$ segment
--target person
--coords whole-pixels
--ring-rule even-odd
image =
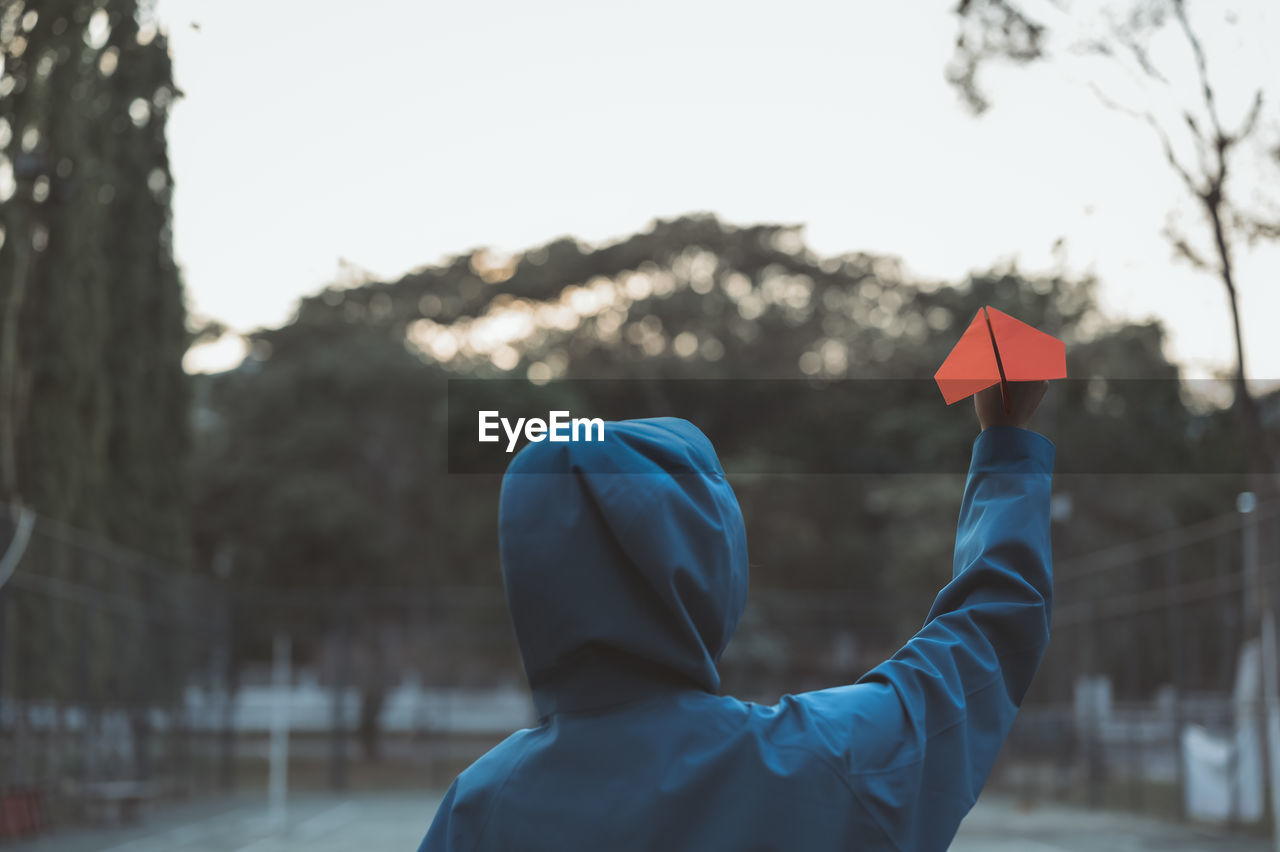
[[[1026,427],[1048,384],[1011,383],[1007,410],[996,387],[975,396],[979,423],[958,521],[952,578],[939,593],[921,630],[895,655],[850,684],[788,696],[770,707],[720,695],[716,664],[746,607],[748,564],[744,519],[709,440],[688,421],[666,418],[610,423],[603,443],[531,443],[515,457],[504,477],[499,504],[500,553],[507,600],[539,724],[511,735],[459,775],[445,794],[419,852],[696,850],[944,850],[978,797],[1048,643],[1051,604],[1050,491],[1054,445]]]

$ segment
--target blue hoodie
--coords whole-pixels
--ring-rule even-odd
[[[604,443],[533,443],[516,457],[504,478],[499,515],[501,558],[508,603],[540,724],[514,733],[457,777],[440,806],[419,852],[628,852],[632,850],[944,850],[975,802],[1048,643],[1051,594],[1049,508],[1053,444],[1034,432],[1008,427],[989,428],[976,439],[957,529],[953,578],[938,595],[922,629],[898,653],[851,684],[786,696],[770,707],[720,695],[716,663],[745,609],[748,581],[746,536],[740,509],[707,437],[685,420],[662,418],[608,424]]]

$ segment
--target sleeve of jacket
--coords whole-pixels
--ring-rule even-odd
[[[1037,433],[1011,427],[992,427],[976,439],[958,523],[952,580],[940,591],[922,628],[899,652],[851,685],[789,697],[794,722],[831,758],[848,781],[857,804],[882,830],[893,847],[904,850],[945,850],[985,782],[1048,643],[1051,602],[1050,499],[1054,447],[1050,441]]]
[[[474,841],[466,827],[467,821],[458,815],[459,805],[457,800],[459,784],[456,779],[446,793],[437,810],[427,833],[419,847],[417,852],[468,852],[474,848]]]

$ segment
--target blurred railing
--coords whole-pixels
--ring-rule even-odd
[[[1268,711],[1264,666],[1276,656],[1263,643],[1263,620],[1275,605],[1280,506],[1254,506],[1246,499],[1247,512],[1228,512],[1210,520],[1059,562],[1055,567],[1055,607],[1051,645],[991,780],[1029,799],[1050,798],[1093,807],[1117,807],[1172,818],[1263,830],[1270,820],[1266,780],[1270,771],[1264,720]]]
[[[223,684],[226,678],[228,599],[215,586],[174,572],[173,567],[26,511],[0,509],[0,557],[7,566],[0,589],[0,789],[7,818],[0,835],[14,834],[11,802],[17,798],[32,804],[22,809],[24,825],[43,824],[110,811],[129,811],[156,797],[190,795],[218,786],[220,731],[193,728],[182,699],[189,683]]]
[[[295,788],[439,787],[509,732],[534,721],[501,588],[295,590],[234,589],[38,516],[22,536],[18,514],[0,511],[0,553],[26,538],[12,575],[0,587],[0,793],[38,798],[43,822],[101,817],[106,805],[265,787],[273,713],[283,700],[289,708],[289,785]],[[1266,506],[1057,562],[1053,640],[991,781],[1021,794],[1245,826],[1265,820],[1260,619],[1275,566],[1261,564],[1277,534],[1278,506]],[[887,601],[866,593],[754,588],[746,615],[721,665],[725,691],[756,700],[849,682],[895,649],[891,642],[867,640],[869,624],[885,635]],[[272,681],[273,639],[289,635],[291,673],[287,685]]]

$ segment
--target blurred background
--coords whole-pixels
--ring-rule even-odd
[[[985,793],[953,849],[1265,849],[1280,843],[1280,701],[1274,621],[1279,573],[1280,301],[1280,83],[1266,54],[1280,34],[1276,10],[1266,2],[1045,2],[702,4],[217,2],[210,0],[0,0],[0,846],[52,850],[415,849],[452,777],[511,731],[535,723],[501,589],[495,532],[502,454],[478,463],[455,435],[477,386],[517,407],[606,417],[675,414],[700,424],[718,447],[746,516],[753,568],[750,606],[721,664],[725,692],[759,701],[854,680],[910,638],[946,580],[974,415],[943,403],[930,378],[977,310],[988,303],[1066,341],[1071,379],[1052,387],[1035,425],[1059,445],[1053,508],[1056,590],[1052,644]]]

